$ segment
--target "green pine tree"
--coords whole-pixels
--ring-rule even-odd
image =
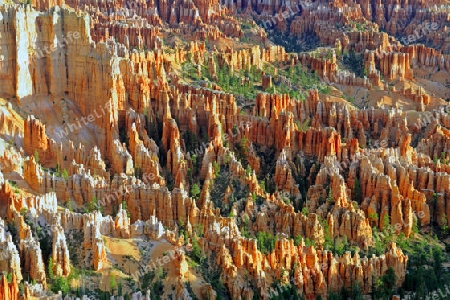
[[[109,290],[114,296],[114,292],[117,286],[116,280],[114,275],[112,274],[110,274],[109,286]]]
[[[54,263],[52,257],[50,257],[48,261],[48,274],[50,281],[53,281],[55,277],[54,274]]]
[[[201,192],[199,186],[195,183],[194,183],[191,189],[191,195],[194,199],[198,199],[198,196],[200,193]]]

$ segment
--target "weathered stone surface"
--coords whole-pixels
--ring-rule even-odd
[[[0,5],[0,54],[3,58],[0,65],[0,94],[12,98],[24,109],[33,104],[42,108],[45,113],[27,115],[22,128],[12,115],[0,109],[0,135],[14,137],[14,142],[24,151],[6,151],[0,161],[8,164],[0,174],[0,216],[17,225],[20,243],[18,248],[0,224],[0,245],[6,249],[7,259],[0,262],[0,271],[13,271],[16,279],[10,286],[1,279],[0,296],[17,294],[17,283],[22,280],[20,267],[43,286],[25,285],[25,295],[37,297],[47,285],[40,244],[20,213],[23,208],[52,227],[52,258],[55,264],[54,274],[67,276],[70,271],[70,258],[67,245],[68,231],[81,231],[83,243],[82,265],[100,272],[109,264],[108,251],[101,237],[165,239],[178,246],[184,243],[180,228],[191,237],[197,233],[200,247],[208,254],[216,253],[216,264],[222,269],[224,283],[233,298],[252,299],[256,288],[262,296],[275,278],[284,284],[290,280],[281,270],[294,274],[296,288],[307,297],[326,296],[329,290],[338,291],[358,280],[363,293],[370,293],[372,273],[377,278],[392,266],[400,284],[404,281],[408,257],[393,243],[384,255],[365,258],[347,253],[339,256],[323,249],[326,238],[344,239],[366,251],[373,243],[372,225],[383,229],[391,226],[409,238],[416,220],[421,225],[450,223],[450,167],[445,162],[448,150],[450,117],[444,112],[436,95],[416,86],[426,69],[447,74],[450,70],[449,56],[437,50],[421,45],[403,46],[389,34],[412,34],[415,25],[429,18],[445,21],[445,11],[438,7],[425,13],[430,3],[388,1],[374,5],[366,1],[313,2],[309,8],[302,3],[302,13],[296,12],[290,27],[284,18],[275,27],[297,37],[316,36],[324,46],[337,46],[330,51],[325,47],[311,53],[287,53],[284,47],[269,43],[266,32],[252,21],[245,25],[235,18],[234,12],[265,16],[286,11],[288,4],[271,0],[255,3],[248,1],[134,1],[132,7],[121,0],[113,2],[71,1],[65,3],[77,9],[54,7],[64,2],[33,0],[31,6]],[[286,94],[265,94],[286,76],[289,66],[301,65],[316,73],[321,80],[333,86],[328,94],[316,89],[309,90],[303,102]],[[249,76],[258,77],[258,92],[252,103],[228,92],[216,83],[223,69],[236,73],[239,87],[250,87]],[[343,69],[337,58],[341,53],[355,50],[360,55],[364,71],[362,77]],[[383,99],[375,99],[376,105],[351,105],[342,97],[360,92],[392,97],[392,108],[386,107]],[[183,298],[183,282],[190,271],[185,255],[180,253],[174,262],[177,279],[173,298]],[[255,239],[247,238],[259,232],[280,235],[273,250],[264,255]],[[91,204],[96,198],[105,212],[78,213],[56,207],[73,203],[81,208]],[[232,38],[247,38],[250,31],[261,39],[263,46],[236,47]],[[421,112],[431,111],[432,121],[416,126],[410,117],[409,107]],[[441,28],[425,38],[427,42],[447,48],[450,44]],[[79,32],[79,37],[49,52],[41,50],[70,32]],[[214,287],[206,284],[198,288],[198,295],[215,299]],[[294,245],[292,238],[298,235],[315,242],[315,246]],[[189,196],[194,182],[200,185],[198,199]],[[16,193],[12,182],[8,183],[2,177],[16,179],[21,192]],[[172,43],[173,36],[186,42],[186,47]],[[220,191],[215,190],[223,178],[230,179]],[[363,31],[357,28],[364,19],[371,20]],[[338,30],[336,23],[348,25],[348,30]],[[140,300],[150,296],[136,293],[133,297]],[[279,66],[270,73],[267,65]],[[187,132],[196,138],[188,141]],[[400,81],[390,86],[387,82]],[[181,68],[192,65],[188,71]]]
[[[63,227],[56,225],[52,229],[53,235],[52,258],[54,265],[54,275],[59,276],[68,276],[71,270],[70,267],[70,259],[68,247],[66,241],[66,236],[65,238]]]
[[[16,300],[20,299],[18,283],[15,273],[13,273],[11,281],[9,284],[5,275],[2,275],[0,279],[0,299],[11,300]]]

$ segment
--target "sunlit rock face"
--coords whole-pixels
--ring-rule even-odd
[[[340,1],[329,2],[239,1],[32,1],[28,4],[0,3],[0,273],[0,299],[53,297],[55,282],[67,280],[72,290],[89,291],[87,285],[111,292],[120,281],[121,293],[135,299],[150,299],[155,291],[141,283],[155,275],[164,287],[157,291],[168,299],[190,299],[190,292],[202,299],[271,299],[277,287],[291,284],[293,290],[309,299],[326,298],[358,283],[362,295],[373,293],[373,282],[395,273],[395,288],[404,285],[409,259],[401,239],[423,238],[416,226],[429,231],[450,226],[450,111],[445,100],[450,99],[447,27],[448,10],[439,3],[412,1],[407,4]],[[63,299],[76,299],[72,292]],[[134,286],[124,287],[128,279]]]

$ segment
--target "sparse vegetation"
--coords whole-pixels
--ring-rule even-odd
[[[274,237],[271,233],[267,232],[258,232],[256,236],[258,248],[262,253],[267,254],[271,253],[275,246],[275,242],[278,237],[276,236]]]
[[[363,60],[363,54],[356,54],[354,50],[353,49],[343,56],[343,64],[358,77],[364,77],[365,75]]]
[[[35,32],[19,38],[13,29],[11,41],[25,41],[24,47],[1,52],[0,63],[6,66],[4,94],[9,96],[0,103],[3,126],[0,140],[5,163],[14,163],[0,173],[0,181],[7,183],[0,194],[0,214],[6,234],[19,252],[20,264],[15,266],[8,249],[4,275],[10,284],[13,268],[20,267],[23,280],[18,284],[23,298],[26,282],[44,281],[31,270],[27,246],[43,260],[48,296],[61,290],[64,298],[89,296],[93,299],[136,298],[132,293],[150,291],[151,299],[231,299],[253,295],[253,299],[364,299],[383,300],[414,291],[418,300],[450,282],[450,274],[444,267],[450,260],[447,178],[450,162],[448,109],[442,114],[442,104],[450,99],[445,44],[449,22],[427,38],[425,47],[401,47],[389,30],[398,35],[415,29],[414,13],[406,22],[388,14],[367,20],[367,8],[352,0],[343,7],[329,1],[301,1],[295,14],[279,15],[289,3],[244,3],[215,9],[197,10],[189,1],[173,12],[140,3],[127,4],[124,14],[91,7],[96,14],[90,24],[91,40],[78,21],[68,27],[82,36],[83,47],[75,43],[59,48],[39,62],[28,63],[48,42],[48,35],[35,39]],[[63,20],[36,19],[36,26],[14,19],[14,14],[5,19],[5,27],[29,29],[59,25]],[[438,21],[433,3],[412,3],[411,10]],[[61,261],[67,262],[66,247],[69,253],[70,274],[61,276]],[[99,106],[109,99],[115,105],[98,118]],[[96,108],[96,120],[83,125],[78,122]],[[71,129],[66,138],[54,139],[61,126]],[[30,137],[29,118],[33,113],[39,120]],[[101,271],[93,271],[94,257],[102,261]],[[26,82],[16,81],[18,65]],[[184,251],[183,259],[171,257],[175,246],[175,254]],[[76,69],[87,69],[81,76],[72,76]],[[304,279],[302,284],[293,283],[295,276]],[[397,244],[395,255],[385,253]],[[435,121],[423,119],[431,111]],[[264,297],[262,288],[268,288],[269,297]],[[417,116],[420,126],[410,125]],[[169,257],[172,262],[156,266]],[[72,131],[75,122],[83,128]],[[116,195],[105,203],[104,196]],[[30,158],[38,164],[35,171]],[[20,0],[23,6],[32,0]],[[87,282],[95,288],[86,289]],[[409,257],[403,260],[401,251]]]

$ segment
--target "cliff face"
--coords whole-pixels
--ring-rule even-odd
[[[449,114],[439,107],[442,102],[427,85],[418,88],[425,70],[438,70],[447,77],[450,66],[449,56],[424,45],[402,45],[389,34],[412,31],[412,26],[398,22],[408,17],[417,23],[428,18],[445,19],[440,8],[428,15],[421,13],[422,2],[410,2],[415,14],[403,4],[339,1],[327,4],[315,2],[276,27],[299,38],[314,35],[325,45],[335,47],[304,53],[288,53],[284,47],[267,42],[267,33],[254,23],[242,23],[233,13],[262,16],[283,12],[289,7],[282,1],[185,1],[133,2],[133,7],[124,2],[70,1],[61,9],[62,1],[36,1],[27,6],[0,5],[0,55],[5,58],[0,62],[0,94],[19,107],[18,111],[27,116],[19,123],[16,116],[0,110],[0,137],[14,137],[10,146],[24,149],[5,151],[0,161],[7,166],[0,171],[0,242],[6,258],[0,261],[0,270],[14,274],[10,284],[3,276],[0,282],[0,299],[17,299],[18,285],[26,273],[37,285],[26,285],[25,295],[36,296],[47,287],[46,259],[53,258],[53,275],[68,277],[73,265],[105,273],[114,263],[106,239],[133,241],[137,239],[165,240],[176,246],[196,243],[220,270],[225,287],[233,299],[260,297],[269,300],[267,293],[275,279],[282,283],[293,281],[296,290],[307,297],[328,297],[329,291],[339,291],[357,281],[364,295],[371,292],[372,282],[393,268],[400,286],[405,278],[408,258],[394,242],[380,256],[360,257],[375,244],[374,227],[411,237],[415,226],[450,225]],[[173,298],[183,298],[191,252],[178,251],[171,264],[175,269]],[[362,76],[342,69],[340,54],[354,50],[361,57]],[[329,241],[345,240],[360,250],[340,255],[329,250]],[[412,122],[410,109],[430,112],[432,120],[426,124]],[[264,45],[234,47],[233,38],[244,39],[257,36]],[[276,236],[271,250],[257,242],[258,232]],[[217,296],[214,285],[203,283],[196,292],[212,299]],[[434,44],[447,44],[439,29],[427,38]],[[359,107],[343,96],[366,93]],[[49,242],[47,250],[36,233],[36,226],[42,227]],[[4,220],[16,225],[18,241],[7,231]],[[368,30],[359,30],[351,20],[366,24]],[[74,251],[70,247],[77,237],[80,243]],[[391,100],[391,107],[384,106],[384,96]],[[334,24],[345,24],[346,30],[339,30]],[[150,298],[135,292],[135,299]],[[184,46],[175,42],[186,37]],[[396,107],[400,102],[409,108]]]
[[[236,272],[241,268],[246,268],[257,274],[258,282],[264,282],[264,272],[267,268],[290,269],[294,263],[299,266],[294,272],[294,284],[296,289],[308,297],[319,294],[326,298],[329,291],[336,291],[343,286],[349,287],[354,280],[358,281],[364,293],[371,293],[371,274],[381,275],[387,268],[392,267],[399,276],[399,282],[404,280],[403,271],[406,265],[407,259],[398,249],[395,244],[391,245],[386,257],[380,258],[375,257],[361,259],[357,254],[352,258],[349,251],[341,257],[335,257],[328,251],[316,251],[314,247],[308,247],[302,244],[297,247],[293,245],[292,241],[280,240],[275,245],[275,251],[266,257],[258,252],[254,252],[255,244],[234,245],[237,251],[237,256],[232,256],[226,247],[216,248],[219,254],[216,262],[225,270],[227,286],[235,292],[234,298],[241,295],[239,287],[245,288],[245,280]],[[270,299],[265,286],[259,286],[258,291],[263,299]],[[395,259],[395,264],[391,264],[393,256],[402,255],[399,260]],[[249,296],[253,295],[254,291],[248,290]]]
[[[110,128],[106,124],[110,122],[112,117],[117,123],[117,117],[114,113],[110,114],[110,109],[116,107],[119,101],[116,94],[112,94],[105,98],[102,92],[111,90],[115,80],[103,76],[97,71],[104,67],[107,73],[113,74],[114,63],[110,62],[111,55],[103,46],[91,48],[92,41],[89,31],[89,18],[72,11],[56,7],[43,13],[38,13],[28,6],[24,7],[19,6],[3,5],[0,9],[4,21],[0,30],[2,34],[1,45],[3,59],[0,69],[3,84],[0,89],[0,93],[9,97],[16,96],[17,100],[27,104],[31,96],[48,95],[59,97],[66,95],[71,99],[83,115],[94,115],[84,120],[68,121],[64,113],[56,118],[60,121],[49,129],[58,140],[68,141],[66,136],[75,132],[89,121],[95,127]],[[35,118],[29,117],[25,123],[25,131],[32,139],[24,138],[26,154],[33,154],[32,148],[36,149],[44,161],[52,156],[51,152],[58,145],[46,139],[45,127]],[[98,145],[102,152],[107,150],[106,135],[110,136],[111,132],[97,128],[96,134],[102,141]],[[99,104],[88,99],[102,99]],[[92,89],[86,87],[92,84]],[[45,154],[47,150],[51,153]]]
[[[13,273],[11,281],[9,284],[5,275],[2,275],[2,276],[0,280],[0,295],[1,299],[7,299],[16,300],[20,299],[19,294],[19,290],[18,286],[17,279],[14,273]]]
[[[22,275],[20,261],[20,256],[16,246],[13,242],[12,235],[8,232],[3,219],[0,219],[0,244],[2,247],[2,259],[0,265],[0,269],[6,271],[8,274],[11,273],[13,274],[15,280],[10,282],[13,285],[22,279]],[[2,278],[2,288],[0,291],[3,289],[6,294],[8,285],[5,285]]]

